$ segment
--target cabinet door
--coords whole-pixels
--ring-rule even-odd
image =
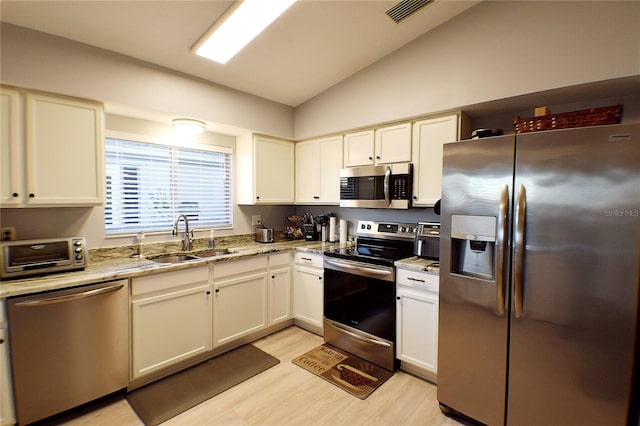
[[[214,346],[218,346],[263,328],[267,327],[267,281],[268,275],[266,271],[215,283],[214,281]]]
[[[412,157],[414,165],[413,198],[413,205],[431,207],[441,198],[442,172],[443,144],[456,141],[458,136],[458,126],[459,120],[457,114],[413,123],[413,152]]]
[[[296,203],[310,203],[319,202],[321,193],[320,188],[321,161],[318,140],[295,143],[295,199]],[[339,190],[339,182],[337,185]]]
[[[0,92],[0,198],[0,204],[4,206],[9,206],[19,204],[23,196],[24,171],[22,147],[19,130],[21,125],[22,118],[20,112],[19,99],[19,93],[14,90],[6,88],[2,88]]]
[[[344,161],[345,167],[368,165],[374,165],[374,130],[368,130],[366,131],[352,133],[344,135]]]
[[[27,203],[35,205],[95,205],[103,203],[103,157],[103,107],[99,104],[37,94],[27,94],[26,99],[27,192]]]
[[[302,321],[312,326],[316,330],[322,331],[323,325],[323,274],[322,270],[307,268],[296,266],[294,273],[294,318]]]
[[[406,123],[402,124],[381,128],[375,131],[375,160],[376,164],[385,164],[411,161],[411,123]]]
[[[397,358],[436,374],[437,370],[438,310],[438,296],[434,294],[399,291],[397,299]]]
[[[292,317],[291,310],[291,276],[290,267],[270,271],[271,280],[270,287],[270,325],[290,319]]]
[[[210,289],[208,283],[196,287],[178,290],[132,300],[132,356],[133,379],[183,360],[211,349],[211,310]]]
[[[320,200],[325,204],[339,204],[340,200],[340,170],[343,166],[343,140],[342,136],[337,136],[319,140],[320,178]]]
[[[256,203],[269,203],[273,204],[282,203],[294,203],[294,143],[287,141],[256,136],[254,149],[255,155],[255,190]]]

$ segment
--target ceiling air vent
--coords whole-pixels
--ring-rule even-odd
[[[394,6],[387,10],[386,13],[392,20],[398,23],[417,11],[421,8],[432,2],[434,0],[403,0],[398,3]]]

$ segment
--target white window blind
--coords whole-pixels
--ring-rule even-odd
[[[112,138],[106,138],[105,148],[106,160],[106,188],[105,229],[107,235],[135,233],[141,231],[159,231],[171,229],[178,214],[187,214],[191,226],[195,228],[228,227],[232,225],[232,187],[231,152],[225,149],[194,149]]]

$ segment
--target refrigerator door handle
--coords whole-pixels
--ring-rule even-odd
[[[518,190],[518,198],[516,210],[516,217],[514,243],[514,301],[515,318],[520,318],[523,310],[523,290],[524,268],[525,233],[526,211],[527,204],[525,187],[521,184]]]
[[[504,185],[501,191],[500,200],[500,209],[498,217],[498,223],[497,248],[496,246],[497,252],[495,260],[495,268],[497,312],[501,317],[504,313],[505,304],[504,281],[505,249],[505,245],[507,234],[507,219],[509,199],[509,190],[508,185]]]

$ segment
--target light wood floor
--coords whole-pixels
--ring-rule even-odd
[[[290,360],[322,343],[323,338],[293,326],[254,342],[255,346],[280,359],[280,364],[238,385],[163,423],[167,426],[200,425],[300,425],[304,426],[321,425],[458,425],[462,424],[441,414],[436,398],[436,386],[400,370],[366,399],[360,400],[335,386],[295,365]],[[112,403],[69,421],[64,425],[143,425],[127,402],[123,399]]]

